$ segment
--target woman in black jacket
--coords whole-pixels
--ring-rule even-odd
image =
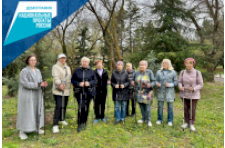
[[[90,102],[93,97],[94,97],[95,93],[96,78],[95,73],[91,68],[89,68],[90,59],[86,57],[83,57],[81,60],[81,67],[77,68],[74,72],[71,79],[71,83],[73,84],[74,88],[74,93],[78,103],[78,127],[77,131],[80,132],[81,130],[86,128],[87,119],[88,115]]]
[[[129,99],[127,100],[126,113],[125,117],[129,116],[129,105],[130,99],[132,104],[131,105],[132,109],[131,116],[134,116],[135,114],[135,104],[136,106],[135,102],[136,104],[134,97],[134,87],[135,86],[131,85],[131,83],[133,80],[133,76],[135,72],[136,71],[132,68],[132,64],[131,63],[127,63],[126,66],[126,71],[128,75],[129,83],[130,81],[129,88]]]
[[[117,64],[117,69],[114,71],[113,71],[111,79],[111,85],[113,88],[113,99],[115,102],[115,107],[116,119],[115,124],[117,124],[121,121],[124,125],[125,111],[126,113],[126,106],[128,98],[128,94],[129,88],[128,90],[129,84],[128,75],[126,71],[124,70],[123,69],[123,63],[122,61],[118,61]]]
[[[97,123],[100,119],[104,122],[106,122],[105,117],[105,107],[107,91],[107,84],[110,84],[110,81],[108,79],[108,74],[106,70],[104,69],[103,68],[103,62],[102,60],[98,60],[97,62],[96,60],[96,65],[97,69],[95,71],[96,76],[97,80],[96,89],[96,96],[94,102],[95,100],[95,108],[94,106],[95,111],[96,119],[95,117],[94,123]]]

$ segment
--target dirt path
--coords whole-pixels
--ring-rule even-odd
[[[215,77],[214,80],[220,82],[224,82],[224,78],[221,78]]]

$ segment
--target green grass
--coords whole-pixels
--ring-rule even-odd
[[[7,92],[7,88],[3,86],[3,98],[2,103],[3,107],[2,111],[3,119],[3,123],[2,127],[3,131],[3,138],[2,140],[3,148],[24,147],[64,147],[85,148],[92,147],[96,148],[107,147],[141,147],[139,148],[148,147],[166,147],[170,148],[193,147],[199,148],[206,147],[223,147],[224,143],[224,84],[220,82],[214,83],[205,83],[202,92],[201,90],[202,98],[197,104],[196,125],[197,132],[190,132],[187,128],[184,132],[180,127],[182,123],[182,105],[181,100],[178,94],[174,103],[174,126],[172,127],[167,126],[167,124],[163,125],[156,125],[155,123],[157,119],[157,102],[155,98],[152,107],[152,119],[153,127],[149,128],[146,124],[140,125],[135,125],[134,118],[130,117],[126,118],[126,122],[125,126],[120,125],[114,126],[113,109],[113,103],[111,97],[106,102],[106,113],[107,123],[100,122],[92,126],[93,102],[91,104],[88,122],[88,126],[86,130],[78,134],[76,131],[77,110],[77,106],[74,105],[74,100],[72,96],[70,97],[66,116],[69,126],[64,127],[59,134],[52,134],[52,116],[46,126],[46,135],[40,135],[38,139],[36,133],[28,134],[29,138],[25,141],[21,141],[18,136],[18,130],[16,130],[16,114],[17,98],[9,98],[6,96]],[[137,119],[141,118],[140,108],[137,103]],[[165,103],[164,110],[164,121],[166,121],[167,115],[166,111],[167,107]],[[53,108],[46,111],[48,116],[53,114]],[[111,96],[111,90],[109,95]]]

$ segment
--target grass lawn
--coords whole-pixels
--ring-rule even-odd
[[[38,141],[36,133],[28,134],[29,138],[25,141],[21,141],[18,136],[18,131],[16,128],[17,98],[11,98],[6,95],[7,91],[6,87],[3,85],[2,100],[2,143],[3,148],[10,147],[8,148],[25,147],[70,147],[78,148],[99,147],[140,147],[140,148],[147,147],[174,147],[178,148],[185,147],[194,147],[198,148],[207,147],[211,148],[213,147],[220,148],[224,146],[224,83],[218,82],[213,83],[205,83],[202,92],[201,90],[202,98],[197,104],[196,125],[196,132],[190,132],[188,128],[184,131],[180,128],[183,116],[182,109],[182,103],[180,98],[177,94],[174,104],[174,126],[172,127],[167,126],[166,121],[164,126],[155,124],[157,117],[157,102],[155,98],[152,107],[152,119],[153,127],[149,128],[146,124],[136,125],[133,117],[127,117],[125,126],[119,125],[114,126],[113,109],[113,103],[111,97],[106,101],[106,116],[107,122],[105,123],[100,122],[92,126],[93,104],[92,101],[90,111],[89,113],[88,126],[85,131],[78,134],[76,130],[77,110],[77,104],[75,107],[72,95],[69,100],[68,108],[66,117],[69,125],[60,130],[61,133],[57,134],[52,134],[52,123],[53,109],[46,110],[46,135],[40,135]],[[137,120],[141,118],[140,108],[137,103]],[[166,114],[167,107],[165,103],[164,108],[164,122],[167,118],[167,112]],[[111,96],[111,90],[109,95]]]

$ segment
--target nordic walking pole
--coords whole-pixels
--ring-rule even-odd
[[[96,95],[95,93],[93,103],[93,107],[92,120],[92,126],[93,128],[93,124],[94,120],[93,122],[95,108],[95,101],[96,97],[95,99]],[[94,93],[95,91],[95,86],[94,88]]]
[[[64,89],[62,92],[62,105],[61,118],[62,122],[64,119],[64,98],[65,100],[64,95]],[[62,126],[62,130],[63,128],[63,124],[61,124]]]
[[[85,108],[84,107],[86,113],[86,94],[84,88],[85,90],[85,70],[83,70],[83,83],[84,81],[83,92],[84,102],[84,106]],[[82,127],[83,125],[82,130],[84,128],[84,124],[86,123],[83,123]],[[82,103],[83,105],[83,101],[82,99]]]
[[[190,127],[192,124],[192,99],[190,99],[190,119],[191,117],[190,122]],[[191,133],[191,128],[190,131]]]
[[[123,88],[121,88],[122,83],[120,79],[119,83],[119,87],[120,91],[118,92],[120,92],[120,96],[123,102],[124,102],[123,98],[124,100],[123,92]],[[124,117],[124,122],[123,122],[125,126],[125,116]],[[124,105],[124,103],[122,103],[123,107],[126,109]],[[126,114],[126,112],[125,110],[124,115]]]
[[[182,71],[182,86],[184,90],[182,90],[182,94],[183,108],[183,126],[184,124],[184,93],[185,89],[184,88],[183,77],[184,71]],[[184,127],[183,130],[184,132]]]
[[[82,99],[84,95],[84,87],[85,83],[84,78],[84,70],[83,72],[83,78],[82,82],[83,82],[82,92],[80,92],[80,97],[78,105],[79,105],[78,118],[78,127],[79,129],[79,123],[81,127],[81,113],[83,101],[82,100],[84,99]],[[78,133],[80,132],[78,129]],[[86,109],[86,104],[85,107]]]
[[[42,97],[40,101],[38,101],[38,108],[39,110],[40,108],[40,113],[39,111],[38,113],[37,120],[37,136],[38,138],[36,139],[39,139],[39,131],[40,127],[41,115],[42,103],[43,99],[42,101],[43,98]],[[45,95],[43,93],[45,92],[42,90],[42,95]],[[44,81],[43,79],[42,83]],[[39,105],[41,107],[39,108]]]
[[[84,97],[85,101],[84,99],[85,110],[85,114],[87,110],[87,94],[84,92],[85,93]],[[87,120],[86,118],[85,121],[83,124],[83,129],[87,128],[86,127],[86,124]],[[87,116],[87,118],[88,118],[88,117]]]
[[[41,107],[39,108],[40,105],[40,102],[41,100],[40,101],[38,100],[38,106],[37,107],[38,108],[38,116],[37,116],[37,140],[39,140],[40,117],[41,118]],[[39,109],[40,109],[40,112],[39,112]],[[43,92],[42,92],[43,93]],[[42,98],[41,99],[42,99]]]
[[[135,117],[135,124],[137,125],[136,112],[136,101],[135,90],[131,93],[133,93],[134,105],[135,116],[134,114]]]
[[[119,93],[120,91],[117,91],[116,94],[116,98],[114,102],[114,112],[115,124],[116,122],[116,109],[115,111],[116,102],[118,99],[118,94],[120,95],[120,93]],[[119,85],[119,86],[118,90],[120,88],[120,84],[117,82],[116,85]],[[119,96],[119,97],[120,97],[120,96]]]
[[[86,93],[85,93],[85,90],[84,90],[85,88],[84,87],[85,87],[85,80],[84,79],[85,78],[85,72],[84,72],[85,70],[83,70],[83,83],[84,83],[84,86],[83,86],[83,94],[82,97],[84,97],[84,101],[83,101],[83,98],[82,98],[82,104],[83,104],[83,102],[84,102],[84,106],[85,108],[84,108],[86,113]],[[82,114],[81,114],[82,115]],[[84,124],[84,123],[83,124]],[[83,125],[84,126],[84,125]],[[83,128],[83,127],[82,128]]]
[[[64,90],[62,91],[62,110],[61,111],[62,114],[61,114],[61,119],[63,122],[65,119],[64,118],[66,118],[64,117],[64,112],[65,112],[65,96],[64,96]],[[66,67],[64,67],[64,70],[65,70],[65,77],[64,80],[62,81],[62,83],[64,86],[65,87],[66,84],[67,70],[66,70]],[[62,124],[62,129],[63,129],[63,124]],[[65,88],[64,88],[65,89]]]
[[[82,92],[80,92],[80,99],[78,100],[80,100],[78,104],[79,105],[78,118],[78,124],[82,124],[81,123],[81,111],[82,99],[83,95],[82,97]],[[79,126],[80,125],[78,125],[78,126]]]
[[[163,80],[165,80],[164,85],[165,85],[164,98],[166,102],[166,87],[167,89],[166,84],[167,83],[166,79]],[[164,117],[162,123],[163,121],[163,129],[165,127],[164,124]],[[164,100],[163,102],[163,107],[164,105]],[[164,106],[163,109],[164,111]],[[162,74],[164,75],[164,73]],[[164,77],[165,77],[166,76],[164,76]]]
[[[137,122],[136,115],[137,111],[136,113],[136,101],[135,88],[135,83],[133,79],[132,81],[133,85],[132,83],[133,87],[133,89],[132,94],[133,92],[132,96],[133,94],[134,104],[134,110],[135,114],[134,112],[135,116],[134,114],[135,119],[135,123],[137,127]]]
[[[142,96],[142,90],[143,92],[142,84],[143,86],[142,82],[142,78],[143,74],[141,74],[140,83],[140,88],[139,86],[140,94],[141,98]],[[142,117],[143,119],[143,114]],[[144,121],[143,122],[144,124]]]
[[[74,97],[73,95],[74,99],[74,105],[75,113],[75,117],[76,117],[76,107],[75,94],[75,88],[73,88],[74,92],[73,90],[74,94]],[[76,121],[74,121],[74,129],[76,126]],[[74,118],[74,119],[75,119],[75,118]]]
[[[43,87],[43,101],[44,105],[43,103],[44,107],[44,136],[45,134],[45,130],[46,132],[45,127],[45,87]],[[45,81],[44,79],[43,81]]]
[[[123,101],[124,102],[123,97],[123,88],[121,88],[122,82],[120,80],[119,84],[120,92],[120,96]],[[125,116],[124,117],[124,122],[123,122],[125,126]],[[126,110],[125,105],[124,107],[124,103],[123,103],[122,104],[125,109]],[[126,112],[125,110],[124,115],[126,114]]]
[[[38,111],[37,122],[37,141],[39,138],[39,131],[40,125],[40,121],[41,115],[40,117],[41,108],[39,113]],[[38,101],[38,108],[39,110],[40,101]]]
[[[165,80],[164,86],[165,85],[164,98],[166,101],[166,87],[167,89],[166,85],[167,81]],[[165,127],[164,124],[164,117],[162,121],[163,123],[163,129]],[[164,106],[164,102],[163,101],[163,107]],[[164,107],[163,108],[164,111]],[[164,75],[164,74],[163,73],[163,75]]]
[[[184,89],[182,92],[182,97],[183,109],[183,126],[184,124]],[[184,132],[184,127],[183,130]]]
[[[64,105],[65,107],[64,103],[65,99],[64,94],[64,89],[62,92],[62,103],[61,116],[61,120],[64,121]],[[63,128],[63,124],[61,122],[62,130]],[[62,133],[64,133],[63,131]]]
[[[107,112],[109,112],[109,90],[108,92],[109,87],[108,89],[109,84],[107,84],[107,101],[106,99],[107,103]]]
[[[192,125],[192,92],[194,91],[191,91],[190,105],[190,126]],[[191,128],[190,128],[190,132],[191,132]],[[191,87],[192,87],[192,86],[191,85]]]
[[[107,103],[106,101],[107,105],[107,112],[111,111],[109,109],[109,90],[111,83],[111,82],[108,78],[107,83],[107,101],[106,99]]]
[[[164,98],[165,100],[166,98],[166,80],[164,84],[165,85]],[[163,129],[164,127],[164,117],[162,120],[163,124]],[[164,105],[164,100],[163,102],[163,107]],[[164,106],[163,109],[164,111]],[[164,75],[164,74],[163,73],[163,75]]]

